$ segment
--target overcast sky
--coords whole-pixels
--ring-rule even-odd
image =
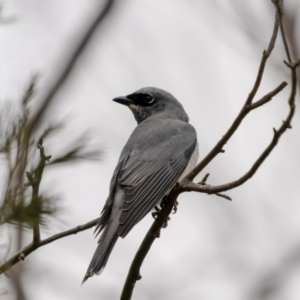
[[[241,108],[254,82],[262,52],[266,48],[272,31],[274,10],[271,1],[254,0],[237,3],[233,0],[196,1],[168,0],[159,1],[117,0],[109,17],[98,30],[49,110],[43,126],[53,121],[65,120],[67,125],[61,133],[44,142],[47,153],[54,158],[77,137],[90,131],[90,146],[100,146],[104,152],[103,160],[76,164],[56,169],[46,168],[41,188],[48,193],[60,196],[62,209],[57,217],[42,234],[43,238],[91,220],[98,216],[107,197],[110,178],[122,148],[136,124],[131,112],[125,107],[110,101],[114,97],[128,94],[142,87],[155,86],[169,91],[182,103],[197,131],[200,148],[200,159],[204,157],[225,132]],[[255,294],[265,280],[272,282],[278,277],[279,287],[275,294],[263,299],[297,300],[300,293],[300,264],[288,272],[283,268],[292,250],[300,244],[300,187],[299,183],[300,175],[300,113],[298,108],[291,129],[285,134],[274,151],[252,179],[243,186],[228,192],[233,201],[203,194],[189,193],[180,196],[178,212],[172,216],[168,228],[162,231],[160,239],[155,242],[142,267],[142,280],[137,283],[133,299],[162,299],[166,300],[193,299],[226,300],[262,299]],[[99,11],[99,0],[9,0],[0,2],[2,7],[1,18],[10,22],[0,23],[0,102],[11,101],[17,104],[31,76],[36,73],[40,74],[36,103],[42,98],[58,73],[66,58],[86,27]],[[63,239],[39,249],[24,261],[24,284],[27,298],[31,300],[49,300],[118,299],[133,257],[153,220],[150,214],[133,229],[125,239],[119,239],[102,276],[90,278],[82,287],[81,282],[96,247],[92,229]],[[238,178],[247,171],[272,138],[272,127],[278,128],[288,112],[287,101],[289,86],[266,106],[251,113],[225,148],[226,152],[218,156],[199,176],[199,180],[209,171],[209,183],[213,185],[225,183]],[[285,58],[281,39],[279,38],[257,98],[272,90],[283,81],[290,83],[289,73],[280,64]],[[1,263],[6,257],[8,241],[14,237],[13,228],[1,226]],[[0,288],[6,289],[7,278],[2,278]],[[4,299],[14,299],[12,293],[7,293]],[[295,2],[286,0],[287,6]],[[12,246],[9,256],[15,252]]]

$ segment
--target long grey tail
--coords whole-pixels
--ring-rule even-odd
[[[95,252],[82,282],[82,284],[90,277],[96,274],[100,275],[104,268],[107,262],[111,252],[118,238],[117,230],[118,224],[118,222],[111,222],[111,223],[107,225],[99,240],[99,244]]]

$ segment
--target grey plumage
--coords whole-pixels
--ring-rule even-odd
[[[128,96],[115,98],[114,101],[127,105],[133,113],[138,125],[132,133],[128,141],[123,149],[111,180],[109,195],[100,216],[96,230],[98,235],[103,229],[98,246],[82,282],[92,275],[101,273],[105,266],[109,256],[119,236],[124,238],[132,228],[136,224],[160,202],[164,195],[168,193],[185,171],[191,159],[193,153],[197,153],[197,139],[195,130],[188,122],[188,117],[180,103],[170,94],[160,89],[154,88],[143,88]]]

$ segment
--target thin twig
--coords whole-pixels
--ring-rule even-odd
[[[97,218],[85,224],[77,226],[69,230],[59,233],[48,238],[43,240],[41,240],[37,243],[36,244],[32,243],[28,245],[21,250],[0,266],[0,275],[5,272],[13,266],[20,261],[25,259],[28,255],[36,250],[41,247],[57,240],[62,238],[88,229],[93,227],[97,224],[98,218]]]
[[[210,173],[207,173],[199,183],[200,184],[205,184],[206,183],[208,178],[210,175]]]
[[[285,50],[287,57],[289,63],[292,63],[291,55],[290,52],[286,36],[284,29],[283,20],[283,0],[272,0],[272,1],[276,8],[279,13],[280,23],[280,29],[283,42]]]
[[[232,198],[225,194],[219,193],[215,193],[215,195],[230,201],[232,201]]]
[[[282,82],[279,86],[272,91],[267,94],[259,100],[251,104],[251,110],[253,110],[267,103],[272,100],[272,98],[280,92],[287,86],[287,82]]]
[[[266,63],[274,48],[276,40],[278,35],[278,31],[280,24],[280,13],[281,13],[277,8],[275,18],[273,31],[267,50],[263,50],[263,55],[261,61],[256,79],[253,87],[246,101],[245,105],[249,105],[252,103],[255,96],[261,83],[261,82],[265,68]]]

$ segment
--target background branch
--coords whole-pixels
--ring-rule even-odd
[[[26,185],[26,186],[30,185],[32,188],[32,193],[31,204],[29,204],[33,207],[34,211],[40,212],[42,204],[40,200],[39,191],[40,186],[44,169],[47,160],[48,162],[51,157],[52,156],[46,156],[44,152],[43,141],[41,138],[37,146],[40,151],[40,161],[37,169],[33,173],[27,172],[26,173],[29,183],[24,185]],[[40,228],[39,224],[40,222],[39,218],[39,214],[37,214],[37,218],[34,218],[32,223],[33,233],[33,244],[39,243],[40,239]]]
[[[24,137],[22,141],[22,147],[23,151],[21,151],[16,168],[14,171],[8,190],[12,190],[19,186],[19,188],[22,184],[22,178],[26,167],[28,150],[31,138],[32,133],[35,131],[43,117],[47,109],[57,93],[66,81],[68,77],[73,70],[76,63],[88,44],[92,37],[95,32],[105,19],[109,12],[110,12],[114,2],[114,0],[106,0],[105,4],[101,8],[100,12],[97,16],[88,27],[86,31],[68,59],[60,74],[57,78],[55,82],[46,95],[41,101],[40,107],[35,115],[28,123],[24,129]]]
[[[0,275],[8,270],[20,261],[23,261],[28,255],[36,250],[41,247],[57,240],[68,236],[88,229],[93,227],[97,224],[98,218],[95,219],[85,224],[77,226],[71,229],[54,235],[50,237],[43,240],[41,240],[36,243],[32,243],[28,245],[21,250],[0,266]]]
[[[29,135],[36,128],[43,116],[46,110],[57,93],[58,91],[65,82],[68,77],[71,73],[76,63],[88,44],[94,34],[98,28],[102,23],[108,15],[111,10],[115,0],[106,0],[104,5],[97,16],[88,27],[86,33],[82,37],[78,44],[73,51],[66,63],[64,68],[51,89],[42,101],[42,103],[40,108],[31,122],[28,129]]]

